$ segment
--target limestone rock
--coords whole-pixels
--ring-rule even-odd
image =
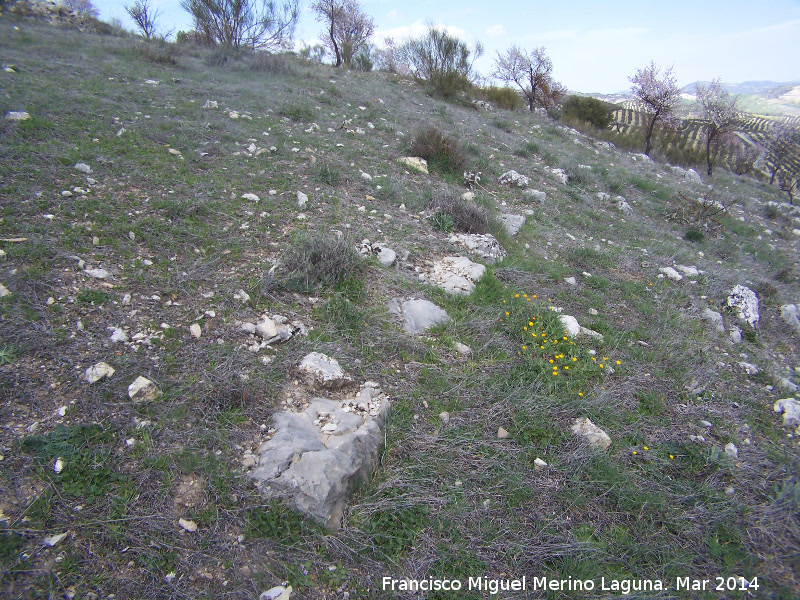
[[[757,375],[760,371],[756,365],[742,361],[738,363],[738,364],[747,375]]]
[[[727,301],[727,305],[737,310],[739,318],[747,322],[754,328],[759,319],[758,303],[758,299],[755,293],[748,287],[741,285],[736,285],[731,291]]]
[[[786,323],[794,330],[796,334],[800,335],[800,321],[798,318],[798,306],[794,304],[787,304],[782,306],[781,307],[781,316]]]
[[[694,183],[702,183],[702,179],[698,173],[693,169],[689,169],[685,172],[684,177],[685,179]]]
[[[434,263],[433,269],[430,275],[430,281],[449,293],[459,295],[469,295],[474,291],[476,282],[484,275],[486,270],[485,266],[471,261],[466,257],[446,257]]]
[[[390,407],[389,401],[375,382],[366,382],[352,400],[336,401],[323,398],[314,398],[303,412],[288,411],[274,415],[275,434],[259,448],[259,465],[250,475],[256,480],[261,491],[268,497],[282,497],[303,513],[323,522],[330,530],[340,528],[348,492],[357,484],[367,481],[378,460],[386,420]]]
[[[501,214],[500,217],[502,224],[509,235],[516,235],[519,231],[526,221],[526,217],[522,215],[508,214]]]
[[[730,325],[730,331],[729,336],[732,343],[737,344],[742,343],[742,336],[741,329],[734,325]]]
[[[800,402],[793,397],[778,400],[774,404],[774,412],[779,413],[783,413],[783,426],[788,427],[800,427]]]
[[[7,296],[11,294],[11,291],[4,285],[0,283],[0,298]]]
[[[109,339],[115,343],[122,343],[130,341],[127,334],[123,329],[119,328],[114,328],[111,335]]]
[[[568,176],[564,170],[557,168],[549,169],[550,172],[556,179],[558,181],[564,185],[567,185],[568,181]]]
[[[92,170],[90,166],[84,163],[76,163],[74,166],[75,169],[85,174],[89,174],[93,171]]]
[[[197,323],[193,323],[189,328],[190,334],[193,338],[197,339],[201,337],[202,333],[202,331],[201,326]]]
[[[30,119],[30,114],[24,111],[8,111],[5,116],[6,120],[15,121],[24,121]]]
[[[450,241],[451,243],[463,245],[469,250],[474,253],[487,262],[492,263],[504,259],[507,253],[492,234],[474,234],[458,233],[451,236]]]
[[[581,334],[581,328],[576,318],[572,316],[568,315],[560,315],[561,322],[564,327],[566,332],[569,337],[575,337]]]
[[[297,199],[297,203],[299,208],[304,208],[306,205],[308,201],[308,196],[304,193],[301,191],[297,191],[296,195]]]
[[[502,174],[499,179],[499,184],[511,187],[525,188],[529,186],[530,181],[528,177],[520,174],[513,169]]]
[[[711,323],[718,332],[724,332],[725,330],[723,322],[723,318],[721,314],[709,308],[704,308],[702,315],[703,318]]]
[[[600,428],[587,418],[577,418],[571,428],[573,434],[581,437],[585,439],[587,443],[593,447],[604,450],[608,449],[612,442],[611,438]]]
[[[470,347],[460,342],[455,342],[454,346],[457,352],[463,356],[467,356],[471,354],[472,351]]]
[[[729,459],[734,460],[738,458],[738,450],[736,446],[731,442],[725,445],[724,451],[726,455],[727,455]]]
[[[377,251],[376,255],[377,259],[382,265],[386,266],[390,266],[395,263],[396,257],[396,252],[387,246],[377,246]]]
[[[695,277],[701,275],[703,271],[698,270],[696,266],[676,265],[674,267],[684,275],[690,277]]]
[[[278,331],[276,323],[272,319],[265,317],[263,321],[259,323],[255,326],[255,333],[257,334],[266,340],[270,340],[278,336]]]
[[[205,103],[202,107],[202,108],[207,109],[214,109],[218,108],[218,102],[213,100],[207,99]]]
[[[106,377],[111,377],[116,370],[105,362],[100,362],[86,370],[85,375],[86,381],[91,384],[96,382]]]
[[[633,214],[633,209],[629,204],[624,197],[620,196],[615,196],[614,201],[617,209],[626,214]]]
[[[525,196],[537,201],[541,204],[544,204],[546,200],[546,192],[537,190],[530,189],[526,189],[523,193]]]
[[[681,281],[684,277],[679,273],[672,267],[662,267],[658,270],[669,278],[675,281]]]
[[[105,269],[99,268],[93,268],[89,269],[84,269],[84,273],[94,278],[100,279],[104,279],[108,277],[109,273]]]
[[[416,157],[402,157],[396,160],[399,163],[424,174],[428,174],[428,167],[427,162],[424,158]]]
[[[498,439],[507,439],[510,435],[510,434],[507,430],[502,427],[498,427],[497,435]]]
[[[154,383],[148,379],[142,376],[138,376],[128,387],[128,395],[134,403],[140,403],[150,401],[159,397],[163,394]]]
[[[291,594],[293,590],[291,586],[286,587],[282,586],[276,586],[264,592],[259,596],[258,600],[290,600]]]
[[[330,389],[337,388],[352,382],[352,380],[344,371],[336,360],[321,353],[313,352],[304,357],[298,367],[298,372],[306,377],[310,384]]]
[[[536,470],[542,470],[548,466],[548,463],[547,463],[543,460],[537,457],[534,461],[534,466]]]
[[[407,300],[394,310],[404,319],[403,330],[410,335],[415,335],[421,333],[434,326],[449,321],[449,316],[445,311],[428,300],[418,299],[414,300]]]
[[[249,200],[255,202],[259,202],[260,200],[259,196],[253,193],[245,193],[241,195],[241,199]]]

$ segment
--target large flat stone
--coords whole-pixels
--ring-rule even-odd
[[[400,314],[404,321],[403,329],[408,334],[413,335],[421,333],[434,326],[448,321],[449,317],[446,311],[427,300],[418,299],[405,301],[400,307]]]

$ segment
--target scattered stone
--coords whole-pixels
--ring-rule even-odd
[[[129,341],[129,338],[127,334],[123,329],[119,328],[114,328],[112,333],[109,339],[115,343],[124,343]]]
[[[5,116],[6,120],[17,121],[24,121],[30,119],[29,113],[22,111],[8,111]]]
[[[539,202],[540,204],[544,204],[546,200],[546,192],[531,189],[527,189],[522,193],[528,197]]]
[[[241,199],[249,200],[255,202],[259,202],[261,198],[257,195],[253,193],[246,193],[241,195]]]
[[[84,273],[94,278],[100,279],[104,279],[108,277],[109,273],[105,269],[99,268],[94,268],[90,269],[84,269]]]
[[[53,467],[53,471],[57,474],[63,471],[64,465],[63,459],[60,456],[55,462]]]
[[[93,171],[92,170],[90,166],[84,163],[76,163],[74,166],[75,169],[85,174],[89,174]]]
[[[702,318],[710,322],[714,327],[716,331],[720,332],[724,332],[725,330],[723,322],[723,318],[721,314],[709,308],[705,308],[702,313]]]
[[[755,293],[747,287],[742,285],[736,285],[731,291],[727,301],[727,305],[737,310],[739,318],[747,322],[754,328],[759,319],[758,304],[758,299]]]
[[[751,375],[752,376],[757,375],[760,371],[757,366],[750,363],[744,362],[738,362],[739,365],[747,375]]]
[[[466,356],[470,355],[472,351],[470,347],[460,342],[455,342],[454,346],[457,352],[462,355]]]
[[[46,546],[50,547],[54,547],[69,535],[69,531],[64,533],[58,534],[44,538],[43,543]]]
[[[218,107],[218,102],[213,100],[207,99],[205,103],[202,107],[204,109],[217,109]]]
[[[794,304],[781,305],[781,316],[786,323],[800,336],[800,319],[798,319],[798,306]],[[2,295],[1,291],[0,295]]]
[[[614,199],[617,209],[626,214],[632,214],[633,210],[631,206],[627,203],[626,199],[621,196],[616,196]]]
[[[508,214],[501,214],[500,219],[507,233],[512,236],[517,234],[526,221],[526,217],[522,215]]]
[[[396,252],[387,246],[382,246],[377,246],[377,251],[376,255],[377,259],[382,265],[386,266],[390,266],[395,263],[396,257]]]
[[[736,446],[731,442],[724,447],[724,451],[728,457],[732,460],[738,459],[738,450]]]
[[[495,110],[491,103],[481,100],[474,100],[473,103],[478,110],[483,110],[489,112]]]
[[[662,267],[658,270],[669,278],[675,281],[681,281],[683,278],[683,276],[671,267]]]
[[[791,393],[797,392],[800,388],[799,386],[788,379],[779,375],[776,375],[775,378],[777,381],[777,387],[781,389],[789,391]]]
[[[742,343],[742,336],[741,329],[734,325],[730,325],[730,331],[729,336],[732,343],[737,344]]]
[[[572,286],[577,286],[577,281],[575,277],[566,277],[568,278],[564,278],[565,283],[566,283]]]
[[[202,334],[202,330],[200,325],[197,323],[193,323],[189,328],[190,333],[192,337],[196,339],[200,338]]]
[[[369,173],[363,172],[361,172],[360,176],[362,180],[367,181],[372,181],[372,177]]]
[[[580,328],[580,334],[584,336],[595,338],[600,343],[604,342],[604,336],[598,332],[595,331],[582,326]],[[615,372],[609,364],[606,372],[611,373]]]
[[[128,394],[131,400],[135,403],[141,403],[153,400],[161,396],[162,394],[161,390],[151,381],[143,376],[138,376],[128,387]]]
[[[473,201],[476,197],[474,192],[470,191],[466,191],[468,192],[464,192],[461,196],[462,199],[468,201]]]
[[[400,304],[399,300],[392,301],[389,305],[389,310],[400,316],[404,322],[403,327],[404,331],[410,335],[414,335],[419,334],[439,324],[449,321],[449,316],[445,311],[428,300],[417,299],[415,300],[408,300]]]
[[[178,520],[179,526],[188,532],[192,533],[197,531],[198,527],[194,521],[188,520],[182,518]]]
[[[596,195],[597,198],[602,201],[607,201],[611,198],[610,194],[603,192],[598,192]]]
[[[712,423],[706,420],[701,420],[697,422],[700,427],[709,428],[713,426]]]
[[[276,323],[271,319],[265,316],[264,320],[255,326],[254,331],[265,340],[270,340],[278,336],[278,331]]]
[[[298,367],[298,372],[306,377],[308,384],[330,389],[339,388],[352,382],[352,378],[344,372],[337,360],[317,352],[312,352],[304,357]]]
[[[450,414],[446,411],[439,414],[439,417],[444,425],[448,425],[450,421]]]
[[[490,234],[474,234],[458,233],[451,236],[450,242],[456,244],[461,244],[487,262],[493,263],[503,259],[507,254],[494,236]]]
[[[581,328],[576,318],[572,316],[561,314],[560,317],[561,322],[564,327],[566,332],[569,337],[577,337],[581,332]]]
[[[696,266],[676,265],[675,264],[675,268],[686,276],[691,277],[699,276],[705,272],[698,270]]]
[[[513,169],[502,174],[499,179],[499,183],[502,185],[506,185],[510,187],[526,188],[530,185],[530,180],[526,175],[521,175]]]
[[[299,208],[304,208],[306,205],[308,201],[308,196],[304,193],[301,191],[297,191],[296,198],[297,196],[297,203]]]
[[[534,464],[535,470],[541,470],[545,469],[548,465],[545,461],[538,457],[534,460]]]
[[[790,427],[800,428],[800,402],[793,397],[778,400],[774,404],[774,412],[779,413],[783,413],[783,426]]]
[[[263,494],[269,498],[282,497],[303,513],[323,522],[330,530],[340,528],[348,492],[357,484],[368,481],[372,470],[378,464],[386,419],[390,408],[389,400],[375,382],[365,382],[355,398],[339,401],[314,397],[303,412],[288,410],[273,416],[275,434],[259,447],[259,466],[251,473]]]
[[[248,293],[243,290],[239,289],[234,295],[234,298],[241,300],[244,303],[250,301],[250,297]]]
[[[276,586],[264,592],[259,596],[258,600],[290,600],[290,597],[293,590],[291,586],[286,587],[280,586]]]
[[[398,159],[397,158],[397,162],[419,172],[424,174],[428,174],[428,167],[427,162],[424,158],[416,157],[402,157]]]
[[[507,430],[502,427],[499,427],[497,433],[497,437],[500,439],[507,439],[510,435],[510,434]]]
[[[85,378],[88,383],[92,384],[106,377],[111,377],[116,370],[105,362],[100,362],[95,365],[87,369],[85,373]]]
[[[561,183],[566,186],[568,182],[568,176],[564,170],[558,168],[554,168],[549,170],[552,175]]]
[[[4,285],[0,283],[0,298],[7,296],[11,294],[11,291]]]
[[[595,425],[592,421],[587,418],[577,418],[571,428],[573,434],[584,438],[592,447],[604,450],[608,449],[612,442],[611,438],[601,429]]]
[[[486,266],[471,261],[466,257],[446,257],[434,263],[432,271],[429,276],[432,283],[440,287],[449,293],[459,295],[469,295],[475,290],[475,282],[479,281],[486,271]]]

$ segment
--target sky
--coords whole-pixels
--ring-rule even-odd
[[[423,33],[428,23],[443,27],[470,44],[480,40],[485,49],[484,56],[475,63],[480,74],[490,75],[497,55],[514,45],[527,50],[544,46],[553,63],[553,76],[570,90],[583,93],[615,93],[630,90],[629,77],[652,61],[662,68],[672,67],[679,86],[720,77],[725,84],[752,81],[800,82],[800,0],[764,0],[760,2],[736,0],[661,0],[617,0],[605,3],[588,0],[513,1],[427,0],[361,0],[362,10],[374,18],[376,29],[373,41],[380,46],[387,36],[397,41]],[[191,21],[178,0],[150,0],[162,13],[158,22],[164,29],[191,30]],[[310,0],[302,0],[302,14],[295,38],[297,44],[313,44],[320,39],[322,27],[309,8]],[[119,18],[128,29],[134,27],[124,10],[124,0],[93,0],[103,20]]]

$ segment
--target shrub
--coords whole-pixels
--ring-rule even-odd
[[[566,117],[589,123],[600,129],[606,129],[611,123],[613,111],[616,107],[612,104],[590,97],[585,97],[572,95],[566,98],[562,106],[562,114]]]
[[[180,53],[177,44],[173,44],[161,39],[152,39],[139,49],[140,55],[147,60],[158,64],[171,65],[177,64],[175,57]]]
[[[473,62],[482,55],[483,49],[479,43],[471,50],[466,43],[451,35],[446,30],[430,26],[424,36],[407,40],[400,50],[403,59],[412,69],[418,78],[427,82],[431,87],[433,92],[446,98],[454,96],[457,92],[471,88],[470,81],[474,75]]]
[[[320,161],[313,172],[314,179],[318,182],[334,187],[338,186],[342,182],[343,178],[340,169],[335,165],[327,161]]]
[[[497,118],[492,121],[492,125],[503,131],[507,133],[513,133],[513,126],[507,119]]]
[[[250,71],[274,74],[292,75],[296,75],[296,71],[286,55],[280,54],[272,54],[260,51],[256,51],[249,54],[245,62],[245,68]]]
[[[433,193],[428,203],[428,208],[437,211],[431,220],[433,227],[446,232],[454,230],[465,233],[484,234],[489,233],[496,228],[496,220],[489,210],[470,201],[454,196],[448,188],[444,188]]]
[[[529,141],[523,146],[515,150],[514,153],[515,155],[526,158],[533,154],[538,154],[541,150],[540,146],[534,141]]]
[[[525,104],[521,96],[514,89],[507,87],[501,87],[489,86],[491,87],[481,89],[482,94],[491,104],[497,108],[508,110],[516,110],[524,108]]]
[[[684,239],[691,242],[696,243],[702,242],[704,239],[704,234],[698,229],[694,228],[687,230],[684,236]]]
[[[292,286],[307,290],[333,285],[357,270],[360,260],[350,240],[322,234],[316,234],[297,238],[286,251],[281,261],[279,272],[283,279]]]
[[[285,104],[278,110],[279,114],[288,118],[296,122],[311,122],[314,116],[313,110],[306,104],[302,103],[298,103],[296,104]]]
[[[418,131],[412,140],[409,151],[411,155],[427,159],[429,166],[435,167],[441,171],[459,175],[464,171],[467,163],[465,152],[458,142],[435,127],[429,126]]]

